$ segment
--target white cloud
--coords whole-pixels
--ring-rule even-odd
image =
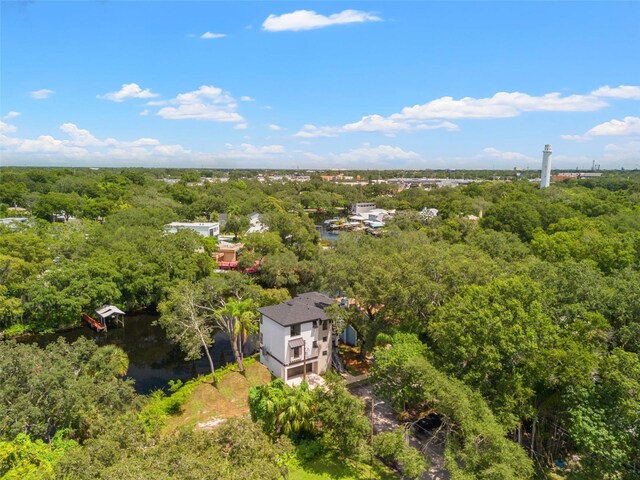
[[[21,153],[33,153],[56,154],[61,154],[70,157],[80,157],[88,154],[88,151],[84,148],[71,145],[64,141],[55,138],[49,135],[42,135],[34,139],[24,139],[15,144],[15,151]]]
[[[21,113],[19,112],[13,111],[9,111],[3,118],[3,119],[8,120],[15,118],[21,115]]]
[[[214,33],[207,31],[200,36],[201,39],[215,39],[222,38],[226,37],[226,34],[218,33]]]
[[[306,138],[325,137],[336,137],[339,133],[360,132],[376,132],[383,133],[389,136],[399,132],[408,132],[420,130],[444,129],[450,131],[459,130],[458,126],[451,122],[447,121],[437,121],[433,120],[417,122],[402,120],[397,120],[377,115],[369,115],[364,117],[359,121],[341,126],[324,126],[320,127],[310,124],[304,125],[302,129],[293,135],[296,137]]]
[[[420,155],[416,152],[403,150],[401,147],[386,145],[379,145],[375,147],[368,144],[363,144],[363,146],[338,154],[331,154],[332,158],[341,162],[352,163],[366,163],[375,164],[381,162],[393,160],[393,161],[404,160],[416,160],[420,159]]]
[[[234,126],[234,129],[239,130],[246,130],[248,128],[248,124],[246,123],[241,123]]]
[[[328,126],[322,127],[318,127],[312,124],[305,124],[301,130],[294,134],[294,137],[308,138],[323,137],[333,137],[337,136],[340,131],[340,127],[332,127]]]
[[[273,131],[281,131],[282,129],[283,128],[278,125],[274,124],[270,124],[269,126],[268,124],[268,128]]]
[[[140,98],[144,99],[157,97],[158,94],[151,92],[150,89],[142,89],[137,83],[131,83],[129,84],[123,84],[120,90],[115,92],[110,92],[103,95],[98,95],[97,98],[109,100],[120,103],[129,98]]]
[[[588,136],[617,136],[640,135],[640,117],[627,116],[622,120],[614,119],[595,126],[588,131],[585,135]]]
[[[70,136],[74,145],[79,146],[104,146],[105,142],[99,140],[95,137],[87,130],[78,128],[75,124],[69,123],[65,123],[60,126],[60,130],[64,132]]]
[[[48,97],[54,93],[54,91],[49,89],[39,89],[41,90],[32,91],[30,92],[30,96],[35,99],[47,99]]]
[[[583,135],[561,135],[560,137],[564,140],[569,141],[582,142],[590,140],[590,138],[586,137]]]
[[[640,117],[627,116],[623,120],[613,119],[595,126],[589,130],[583,135],[561,135],[561,139],[572,141],[588,141],[594,137],[605,136],[640,136]]]
[[[252,97],[244,95],[246,96],[240,96],[240,101],[246,102],[250,102],[256,100]]]
[[[323,15],[310,10],[298,10],[293,12],[280,15],[271,14],[263,23],[263,30],[272,32],[309,30],[344,24],[369,22],[374,21],[381,21],[381,18],[371,13],[349,9],[327,16]]]
[[[138,114],[141,116],[148,116],[149,114],[149,109],[145,109]]]
[[[178,120],[185,119],[192,119],[223,122],[243,122],[244,118],[236,112],[237,107],[237,103],[233,97],[218,87],[204,85],[197,90],[179,94],[167,103],[177,106],[168,106],[161,109],[156,114],[166,119]]]
[[[640,86],[631,86],[621,85],[617,87],[609,87],[608,85],[599,88],[593,91],[591,95],[602,97],[607,97],[621,99],[631,99],[640,100]]]
[[[400,113],[391,115],[391,119],[417,120],[432,119],[471,119],[504,118],[515,117],[524,112],[544,111],[567,112],[573,112],[596,111],[608,105],[603,100],[589,95],[571,95],[563,97],[560,93],[554,92],[539,96],[532,96],[528,94],[519,92],[498,92],[491,97],[482,98],[465,97],[457,100],[450,97],[442,97],[424,104],[403,108]]]
[[[275,156],[285,153],[285,147],[281,145],[275,145],[257,146],[248,143],[244,143],[239,145],[226,144],[226,152],[214,155],[217,157],[223,159],[244,159],[248,160],[271,159]]]
[[[607,144],[604,148],[605,153],[604,158],[608,160],[635,160],[636,163],[635,168],[640,168],[640,139],[622,144]]]
[[[12,133],[16,132],[17,128],[13,125],[0,121],[0,134],[5,134]]]
[[[191,153],[191,150],[185,148],[180,145],[163,145],[154,147],[154,152],[164,156],[183,156]]]
[[[488,147],[483,149],[483,154],[479,157],[488,157],[496,159],[507,160],[522,160],[531,161],[536,160],[532,157],[518,152],[506,151],[502,151],[493,147]]]
[[[13,158],[19,157],[31,160],[35,158],[68,159],[94,160],[99,159],[108,164],[109,160],[118,159],[131,160],[149,158],[175,157],[189,155],[191,151],[179,145],[162,145],[158,139],[145,137],[130,141],[119,140],[112,138],[100,139],[96,137],[89,131],[78,127],[72,123],[63,123],[59,129],[67,135],[69,139],[60,139],[50,135],[41,135],[34,139],[13,137],[8,135],[16,131],[15,127],[8,126],[0,121],[0,143],[3,153]]]
[[[573,95],[563,96],[557,92],[548,93],[540,96],[534,96],[519,92],[498,92],[491,97],[481,98],[465,97],[458,99],[448,96],[442,97],[425,103],[403,108],[398,112],[385,117],[378,114],[367,115],[355,122],[339,126],[318,126],[307,124],[293,136],[305,138],[330,137],[347,132],[379,132],[386,135],[419,130],[444,129],[450,131],[459,130],[457,125],[449,121],[453,119],[490,119],[515,117],[525,112],[575,112],[596,111],[608,105],[605,101],[595,95]]]

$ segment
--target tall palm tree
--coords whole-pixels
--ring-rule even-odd
[[[218,328],[225,332],[228,336],[230,340],[234,357],[241,373],[245,371],[243,360],[242,346],[247,335],[256,332],[258,328],[257,321],[258,316],[253,299],[243,299],[245,300],[231,298],[224,302],[222,307],[215,311],[213,316]]]

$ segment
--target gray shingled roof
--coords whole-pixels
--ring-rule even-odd
[[[325,320],[330,318],[325,313],[323,308],[333,303],[333,299],[327,296],[317,292],[309,292],[277,305],[259,308],[258,311],[282,326],[289,326],[317,320]]]

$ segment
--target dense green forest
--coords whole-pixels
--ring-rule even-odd
[[[640,479],[640,172],[606,172],[599,178],[563,181],[543,190],[529,180],[496,181],[487,171],[474,176],[485,180],[458,187],[399,189],[389,182],[352,186],[323,181],[314,173],[308,182],[259,182],[254,172],[5,168],[1,170],[0,217],[29,217],[27,222],[0,225],[0,371],[0,474],[10,478],[146,478],[152,468],[155,478],[283,478],[293,457],[331,456],[368,462],[372,454],[406,478],[418,478],[426,466],[398,431],[371,437],[363,405],[335,378],[326,390],[291,389],[276,381],[250,390],[251,419],[239,418],[209,432],[184,430],[168,436],[162,420],[180,410],[180,385],[171,396],[138,396],[125,375],[129,362],[121,350],[84,341],[52,344],[45,349],[16,343],[9,338],[29,332],[46,332],[79,325],[82,313],[109,302],[129,312],[144,309],[160,312],[160,324],[190,358],[201,358],[217,329],[238,343],[256,328],[255,309],[312,289],[352,298],[351,307],[330,310],[340,328],[350,323],[360,334],[360,354],[371,363],[371,386],[408,423],[435,413],[442,419],[446,435],[446,465],[453,479],[575,478]],[[228,219],[227,231],[245,244],[241,265],[262,261],[259,273],[216,273],[215,241],[185,230],[168,235],[163,226],[172,221],[212,221],[224,214]],[[321,240],[315,225],[360,201],[375,201],[379,207],[397,211],[379,236],[344,232],[333,242]],[[258,212],[269,231],[245,235],[247,214]],[[364,179],[391,177],[400,172],[361,173]],[[199,182],[200,176],[229,177],[227,182]],[[247,359],[234,350],[238,370],[243,373]],[[421,214],[423,208],[438,208],[436,217]],[[208,378],[216,389],[217,372]],[[193,305],[207,308],[196,314]]]

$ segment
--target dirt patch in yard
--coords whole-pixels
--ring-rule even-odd
[[[235,372],[228,372],[221,379],[216,387],[206,383],[198,385],[183,406],[181,414],[169,419],[165,429],[167,433],[180,429],[206,428],[210,425],[224,419],[249,414],[248,394],[251,387],[265,384],[271,381],[271,373],[261,364],[256,362],[246,367],[245,375]]]
[[[360,358],[359,348],[354,347],[343,344],[339,344],[338,350],[344,365],[349,373],[355,376],[369,372],[370,364],[368,360]]]

